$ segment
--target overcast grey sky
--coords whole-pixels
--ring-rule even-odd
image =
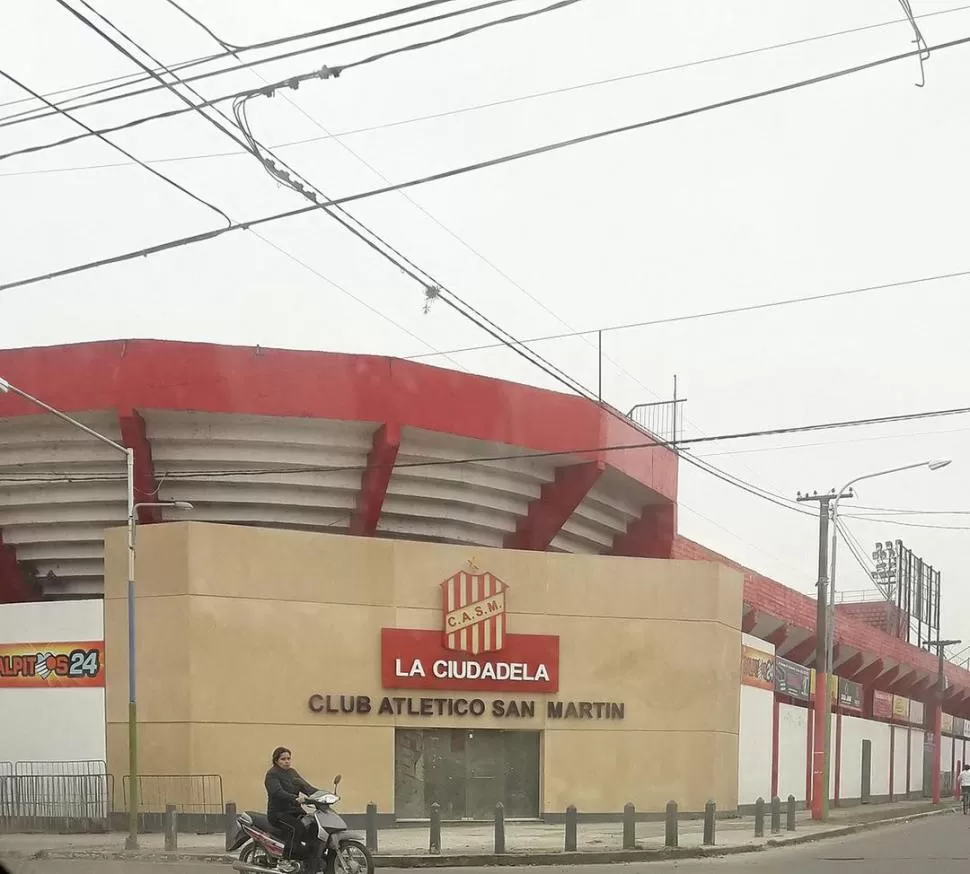
[[[800,90],[414,189],[363,201],[352,212],[507,330],[521,337],[614,325],[968,270],[970,46],[933,54],[922,89],[915,58]],[[250,106],[253,133],[270,146],[313,138],[278,153],[332,197],[438,170],[755,91],[913,49],[913,30],[904,23],[433,119],[387,126],[394,122],[899,19],[897,0],[782,4],[756,0],[584,0],[570,8],[357,69]],[[489,338],[438,303],[424,315],[422,290],[320,213],[251,232],[68,278],[0,293],[0,347],[139,337],[409,355],[488,342]],[[713,434],[970,405],[966,384],[970,278],[956,278],[810,304],[606,334],[604,396],[619,409],[670,395],[674,373],[687,397],[687,434]],[[134,165],[83,169],[126,161],[105,144],[91,140],[0,162],[0,283],[220,226],[219,216]],[[882,427],[698,446],[697,452],[730,473],[791,498],[797,490],[828,489],[865,472],[935,457],[955,459],[940,473],[911,472],[864,486],[859,503],[880,507],[970,511],[969,416]],[[682,464],[680,532],[803,591],[811,591],[816,571],[817,524]],[[240,221],[305,205],[195,114],[117,133],[114,140],[145,160],[186,158],[153,165]],[[51,0],[5,4],[0,68],[43,93],[134,71],[133,65]],[[945,633],[970,638],[970,591],[963,577],[970,516],[920,515],[849,524],[869,552],[875,540],[897,536],[944,571]],[[404,3],[184,0],[223,40],[243,45],[337,23]],[[219,46],[164,0],[91,0],[92,5],[166,63],[213,53]],[[270,81],[545,4],[524,0],[463,19],[259,67]],[[424,359],[431,363],[551,387],[557,384],[506,349]],[[539,343],[536,348],[591,389],[596,385],[596,352],[588,340]],[[930,45],[970,35],[970,7],[914,0],[916,14],[958,9],[920,21]],[[56,118],[0,129],[0,152],[77,133],[71,121]],[[165,93],[89,109],[79,116],[95,127],[179,105]],[[239,71],[199,83],[207,98],[263,84],[252,71]],[[862,589],[866,577],[843,549],[839,587]],[[7,81],[0,81],[0,103],[25,96]],[[897,521],[962,529],[900,527]]]

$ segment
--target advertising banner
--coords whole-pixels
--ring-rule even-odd
[[[845,709],[860,712],[862,711],[862,687],[857,683],[839,677],[838,690],[838,700],[839,706]]]
[[[764,689],[770,691],[775,691],[775,658],[773,654],[742,645],[741,660],[741,680],[742,684]]]
[[[922,726],[924,721],[924,706],[922,702],[914,701],[910,701],[910,723],[914,725]]]
[[[892,716],[895,721],[905,723],[910,722],[910,700],[904,697],[894,694],[892,704],[893,711]]]
[[[105,687],[104,662],[104,641],[84,642],[9,643],[0,645],[0,688],[72,688]]]
[[[950,714],[944,712],[941,716],[941,730],[943,734],[953,735],[954,726],[954,717]]]
[[[777,656],[775,660],[775,689],[780,694],[787,695],[797,699],[807,701],[811,699],[812,689],[812,671],[808,668]]]
[[[893,719],[893,696],[889,693],[876,690],[873,694],[873,716],[878,719]]]

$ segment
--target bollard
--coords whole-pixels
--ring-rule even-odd
[[[574,805],[570,805],[566,808],[565,821],[565,837],[564,850],[567,852],[577,852],[577,810]]]
[[[666,806],[665,817],[665,847],[670,848],[676,848],[678,845],[678,807],[675,801],[669,801]]]
[[[716,805],[713,800],[706,803],[704,816],[703,843],[706,846],[715,846],[715,840]]]
[[[435,802],[431,804],[430,817],[430,835],[429,852],[432,854],[440,854],[441,850],[441,829],[440,808],[439,803]]]
[[[231,802],[225,804],[225,830],[226,834],[225,847],[227,852],[232,845],[239,829],[237,819],[236,804]]]
[[[796,800],[793,795],[789,795],[787,802],[787,831],[796,831]]]
[[[771,834],[779,834],[781,831],[781,800],[776,796],[774,796],[771,801]]]
[[[635,819],[635,806],[629,802],[624,806],[623,817],[623,849],[628,850],[635,849],[636,840]]]
[[[164,818],[164,847],[166,852],[173,852],[177,850],[178,839],[177,838],[177,813],[175,805],[167,804],[165,809]]]
[[[494,854],[500,855],[505,853],[505,831],[504,808],[502,803],[498,802],[495,807],[494,842]]]
[[[378,849],[378,832],[377,805],[373,802],[369,802],[366,807],[366,848],[375,853]]]
[[[755,808],[755,837],[764,837],[765,802],[763,798],[759,797],[756,801]]]

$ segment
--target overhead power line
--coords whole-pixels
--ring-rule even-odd
[[[895,19],[869,25],[816,35],[795,40],[680,63],[556,88],[402,119],[334,132],[327,131],[324,136],[309,137],[273,144],[269,148],[280,149],[404,126],[583,90],[743,57],[903,23],[909,19]],[[58,168],[44,168],[0,173],[0,177],[97,170],[129,166],[125,161]],[[241,157],[243,153],[236,151],[227,151],[161,158],[147,162],[153,164],[172,163],[225,158]],[[970,10],[969,5],[926,13],[916,18],[930,17]],[[173,65],[172,69],[177,70],[179,65]],[[246,69],[245,65],[236,69]]]
[[[113,77],[45,93],[44,97],[55,97],[86,89],[97,89],[72,98],[65,98],[62,102],[87,98],[151,80],[155,74],[168,70],[179,72],[193,67],[229,57],[236,52],[244,52],[269,47],[264,44],[254,44],[233,49],[227,49],[221,52],[176,62],[165,66],[159,65],[150,73],[130,74]],[[455,0],[429,0],[424,2],[345,22],[322,29],[290,35],[270,42],[276,45],[336,32],[448,3]],[[27,98],[0,103],[0,108],[30,102]],[[368,38],[397,30],[371,32],[359,38]],[[516,0],[498,0],[487,4],[487,8]],[[401,29],[425,24],[428,19],[410,23]],[[197,79],[229,72],[232,68],[213,72]],[[120,95],[117,99],[139,95],[142,91]],[[312,47],[304,51],[316,51],[320,47]],[[266,62],[276,61],[280,58],[269,58]],[[18,115],[28,114],[35,110],[28,110]],[[462,14],[469,10],[462,10],[455,14]],[[432,21],[441,20],[433,17]]]
[[[595,328],[531,337],[522,341],[529,343],[545,342],[635,329],[660,325],[685,322],[772,309],[794,305],[829,300],[950,279],[970,276],[970,269],[860,287],[834,292],[828,292],[721,309],[654,319],[637,321]],[[482,344],[474,346],[467,346],[448,350],[449,354],[456,354],[496,349],[501,344]],[[406,357],[410,360],[432,357],[434,353],[422,353]]]
[[[255,231],[257,238],[298,265],[322,279],[330,285],[379,317],[429,348],[436,348],[422,338],[341,285],[335,282],[295,255]],[[132,53],[82,14],[62,0],[55,0],[83,24],[98,35],[129,60],[163,83],[179,100],[193,108],[192,101],[176,89],[173,83],[166,82],[160,74],[154,73]],[[85,7],[150,59],[178,82],[178,77],[168,71],[161,62],[85,0],[79,0]],[[242,146],[247,147],[243,137],[200,110],[200,115],[208,122]],[[189,85],[187,90],[200,99],[201,95]],[[443,352],[451,362],[461,369],[461,364]],[[231,120],[224,116],[231,126]],[[353,228],[349,228],[352,232],[357,233]]]
[[[228,233],[306,214],[315,210],[340,205],[459,176],[533,157],[707,112],[818,84],[916,56],[917,52],[906,52],[807,79],[643,121],[637,122],[454,168],[404,182],[341,197],[322,203],[278,213],[212,231],[183,237],[120,254],[1,284],[0,291],[21,287],[50,279],[72,275],[110,265],[125,262],[213,239]],[[931,47],[936,52],[970,44],[970,36]],[[175,112],[192,111],[184,109]]]
[[[373,38],[387,35],[507,4],[518,0],[487,0],[474,6],[336,40],[248,62],[245,67],[252,68]],[[157,84],[136,90],[113,94],[95,99],[72,104],[70,108],[76,110],[102,105],[163,90],[164,86]],[[8,126],[46,118],[53,113],[29,110],[0,119],[0,127]],[[223,74],[238,72],[239,67],[234,64],[222,69],[187,77],[181,80],[184,85],[192,84]],[[168,67],[172,74],[183,72],[188,65]],[[396,54],[413,50],[413,46],[403,46],[392,53]],[[541,9],[530,12],[529,16],[538,15],[550,10]],[[505,19],[497,19],[486,26],[505,23]],[[447,35],[439,40],[443,42],[459,37]],[[153,72],[146,72],[146,78],[154,78]],[[233,95],[219,100],[232,99]]]
[[[876,517],[859,514],[850,514],[853,519],[860,521],[872,523],[877,523],[885,527],[892,526],[899,526],[922,529],[949,530],[970,530],[970,525],[954,525],[931,523],[921,523],[904,521],[897,519],[890,520],[882,517]]]
[[[208,201],[196,195],[185,187],[139,159],[127,150],[110,140],[104,135],[95,134],[104,143],[128,158],[133,162],[178,191],[200,204],[215,212],[226,221],[227,225],[231,225],[232,221],[223,211]],[[90,133],[94,133],[92,128],[66,110],[56,106],[38,93],[6,71],[0,70],[0,75],[2,75],[17,87],[45,103],[69,120]]]

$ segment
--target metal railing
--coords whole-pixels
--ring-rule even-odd
[[[162,819],[167,805],[175,805],[182,826],[204,834],[216,833],[224,829],[224,809],[223,788],[221,775],[139,775],[138,780],[138,805],[141,828],[147,831],[162,830]],[[127,775],[122,778],[122,789],[121,798],[116,798],[115,811],[119,813],[127,809],[130,786],[130,779]]]
[[[674,399],[676,400],[639,404],[633,407],[626,415],[633,423],[667,443],[676,443],[682,430],[682,413],[679,406],[687,399]]]
[[[51,773],[31,774],[17,773],[16,767],[0,771],[0,831],[11,832],[73,833],[107,831],[109,828],[113,779],[105,773]]]

